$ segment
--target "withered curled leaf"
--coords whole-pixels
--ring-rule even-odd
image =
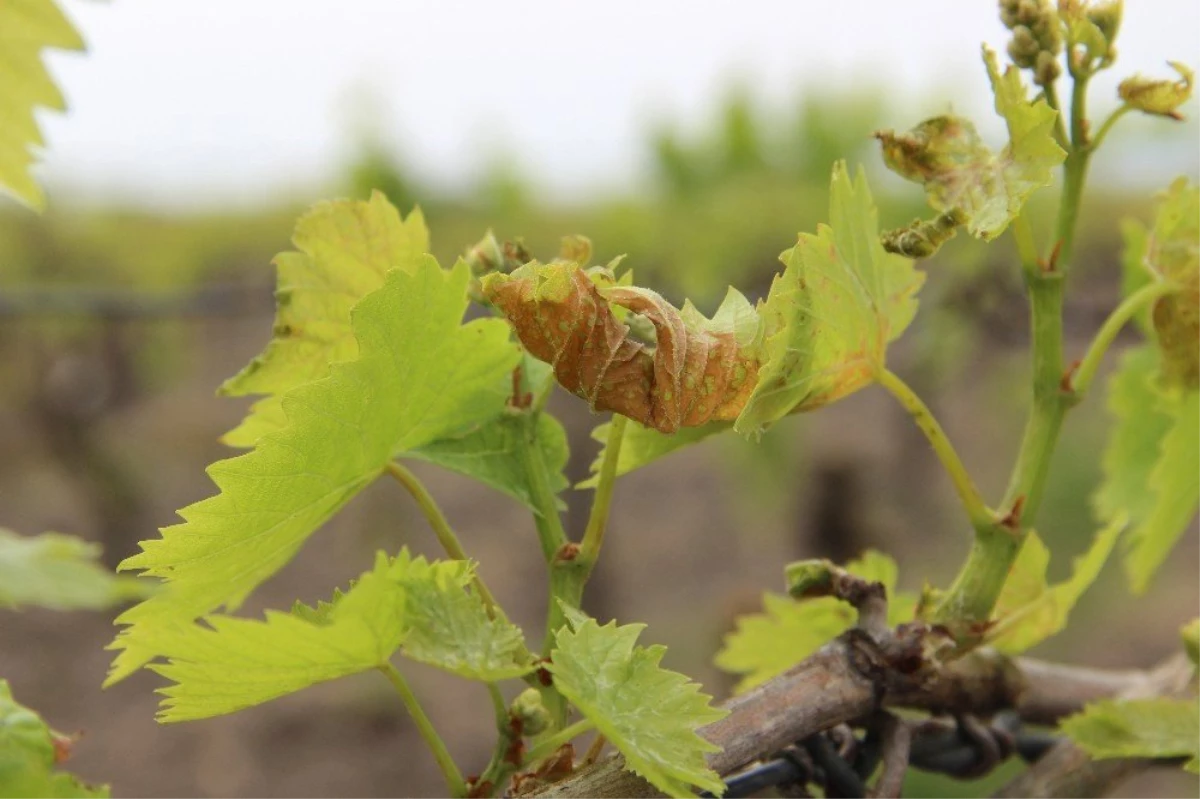
[[[552,365],[559,384],[588,402],[594,410],[610,410],[664,433],[737,417],[754,388],[758,367],[756,350],[759,334],[758,314],[747,300],[732,288],[712,320],[704,316],[689,303],[679,310],[650,289],[617,285],[610,271],[600,268],[586,269],[574,262],[558,261],[548,264],[530,263],[509,274],[490,274],[482,283],[483,294],[507,316],[523,346],[534,356]],[[638,315],[653,325],[656,341],[653,345],[638,340],[618,317],[619,308]]]

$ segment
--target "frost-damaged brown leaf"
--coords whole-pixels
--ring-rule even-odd
[[[559,261],[548,264],[530,263],[508,275],[491,274],[482,282],[485,296],[505,313],[523,346],[534,356],[551,364],[559,383],[600,411],[611,410],[664,433],[737,417],[754,388],[758,365],[755,349],[759,331],[758,314],[741,294],[732,290],[711,320],[688,303],[680,311],[650,289],[616,285],[611,272],[599,267],[587,269],[576,263]],[[652,346],[634,338],[613,307],[639,314],[653,325],[657,342]]]

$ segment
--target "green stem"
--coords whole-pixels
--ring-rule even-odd
[[[890,392],[908,412],[925,435],[952,481],[972,525],[978,531],[993,527],[997,521],[995,515],[987,506],[954,448],[940,425],[927,406],[905,382],[889,370],[883,368],[876,378],[880,385]]]
[[[437,733],[402,674],[390,663],[383,663],[378,668],[392,684],[415,723],[421,736],[429,747],[446,781],[451,797],[466,797],[467,788],[462,775],[441,738]]]
[[[975,631],[989,619],[1011,567],[1024,542],[1024,531],[1034,520],[1044,492],[1051,456],[1055,449],[1066,410],[1072,405],[1073,394],[1064,387],[1063,331],[1064,275],[1070,263],[1090,154],[1086,115],[1086,95],[1089,73],[1072,69],[1073,85],[1069,143],[1059,134],[1068,153],[1063,166],[1064,178],[1057,222],[1055,254],[1045,263],[1021,250],[1026,286],[1030,297],[1033,359],[1031,406],[1019,451],[1001,507],[1007,517],[991,531],[977,535],[963,568],[933,613],[936,621]],[[1046,86],[1048,104],[1059,107],[1052,86]],[[969,642],[974,632],[961,637]]]
[[[583,578],[586,581],[599,555],[604,540],[611,504],[620,452],[628,419],[620,414],[613,414],[611,421],[596,489],[578,559],[585,565],[586,573]]]
[[[1044,86],[1043,90],[1047,104],[1057,112],[1054,133],[1057,143],[1065,150],[1069,150],[1070,145],[1059,99],[1057,93],[1056,85],[1052,82]]]
[[[1039,258],[1036,245],[1030,223],[1023,209],[1012,222],[1011,230],[1018,252],[1019,259],[1026,271],[1036,268]]]
[[[1082,398],[1088,390],[1096,372],[1107,351],[1124,325],[1147,305],[1156,299],[1176,291],[1177,287],[1171,283],[1155,281],[1144,286],[1128,297],[1111,313],[1100,328],[1074,373],[1071,383],[1071,389],[1076,401]]]
[[[529,766],[550,756],[562,746],[582,734],[594,728],[594,723],[587,719],[583,719],[551,735],[545,737],[536,745],[528,750],[523,760],[523,766]]]
[[[487,686],[493,706],[497,733],[497,742],[488,765],[472,787],[478,788],[486,783],[491,785],[493,796],[495,790],[503,786],[519,765],[509,761],[509,756],[513,749],[515,730],[507,707],[497,685],[489,681]]]
[[[456,534],[432,496],[418,478],[409,470],[399,463],[392,461],[387,464],[386,469],[400,484],[406,488],[416,501],[421,511],[428,521],[442,547],[451,558],[458,560],[469,560]],[[498,611],[498,606],[493,596],[477,573],[472,581],[489,612],[493,617]]]
[[[1093,152],[1097,150],[1117,121],[1132,109],[1130,105],[1123,105],[1114,110],[1092,137],[1088,146],[1089,150]]]

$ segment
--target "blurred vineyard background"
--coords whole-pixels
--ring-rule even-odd
[[[315,186],[261,207],[215,214],[76,204],[63,186],[43,217],[6,204],[0,223],[0,523],[26,533],[59,530],[101,542],[110,566],[129,555],[182,507],[212,492],[203,467],[233,453],[217,439],[238,422],[249,403],[213,396],[218,385],[261,349],[272,331],[273,254],[288,249],[293,220],[314,199],[382,191],[400,208],[423,207],[443,264],[491,229],[549,258],[565,234],[588,234],[601,262],[625,252],[639,283],[711,311],[730,282],[754,299],[765,295],[782,249],[826,217],[828,168],[838,156],[868,165],[885,227],[904,224],[922,211],[920,190],[884,174],[869,133],[920,121],[890,104],[883,87],[838,96],[811,94],[791,105],[769,104],[746,88],[730,90],[701,125],[661,125],[645,134],[646,172],[637,191],[588,194],[570,202],[544,199],[537,178],[502,158],[465,192],[429,184],[378,139],[363,135],[338,185]],[[939,465],[906,414],[880,390],[867,390],[832,408],[783,423],[756,445],[726,436],[673,456],[619,483],[610,536],[584,605],[597,617],[649,623],[643,640],[668,644],[667,665],[693,675],[721,697],[733,684],[711,664],[736,615],[758,609],[763,590],[779,590],[783,563],[801,557],[848,558],[873,545],[898,558],[904,588],[947,582],[968,544],[967,527]],[[113,782],[116,795],[382,795],[440,792],[438,773],[386,685],[371,674],[315,688],[236,716],[163,728],[153,721],[157,677],[146,672],[102,693],[112,629],[107,615],[31,612],[0,614],[0,668],[19,698],[62,730],[83,732],[72,767],[86,779]],[[1007,239],[989,248],[961,236],[928,263],[921,313],[890,364],[927,399],[989,497],[1001,493],[1025,411],[1027,316],[1016,262]],[[1122,217],[1148,217],[1154,185],[1137,178],[1143,161],[1167,160],[1167,170],[1197,176],[1196,124],[1129,125],[1102,156],[1086,209],[1067,310],[1068,356],[1077,357],[1118,296]],[[1071,628],[1036,653],[1069,662],[1146,667],[1178,646],[1175,631],[1200,605],[1197,535],[1189,535],[1147,595],[1132,602],[1119,568],[1112,564],[1080,605]],[[246,612],[318,599],[362,570],[374,549],[408,547],[436,556],[436,543],[407,494],[386,481],[370,488],[310,542],[295,562],[253,596]],[[420,470],[504,605],[532,632],[541,623],[544,575],[530,518],[503,495],[431,468]],[[1063,557],[1052,567],[1063,573],[1094,532],[1087,496],[1097,481],[1107,418],[1098,391],[1068,421],[1038,529]],[[483,766],[494,735],[486,695],[412,664],[404,664],[458,757]],[[584,477],[598,447],[589,434],[598,421],[581,403],[560,394],[551,405],[570,430],[572,480]],[[1158,771],[1122,789],[1134,795],[1190,795],[1195,782]],[[587,513],[586,491],[568,499],[570,529],[579,536]],[[917,775],[919,793],[957,795],[966,788]],[[1052,220],[1036,213],[1043,242]]]

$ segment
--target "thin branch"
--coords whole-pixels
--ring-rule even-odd
[[[1014,707],[1031,721],[1049,723],[1081,709],[1085,702],[1144,686],[1148,680],[1146,671],[1103,671],[1050,664],[1024,658],[1012,660],[983,649],[935,669],[920,667],[920,647],[928,643],[928,632],[915,625],[899,628],[895,639],[878,645],[860,630],[850,630],[789,671],[723,703],[731,714],[699,730],[700,734],[721,749],[708,756],[708,765],[719,774],[727,774],[821,731],[871,715],[880,706],[917,708],[934,712],[954,711],[985,716]],[[658,796],[652,786],[623,768],[624,761],[618,753],[534,794],[573,797]],[[915,654],[918,669],[904,673]]]
[[[1055,746],[1035,764],[1006,785],[995,796],[1002,797],[1043,796],[1054,797],[1101,796],[1115,789],[1121,782],[1153,765],[1154,760],[1135,758],[1121,758],[1094,760],[1071,741],[1065,740]],[[1194,667],[1182,653],[1147,673],[1118,695],[1128,699],[1167,695],[1179,695],[1187,689],[1194,673]]]

